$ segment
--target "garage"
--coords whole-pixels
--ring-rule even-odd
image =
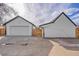
[[[9,21],[4,24],[6,27],[6,35],[9,36],[32,36],[32,29],[34,25],[30,22],[19,16],[16,17]]]
[[[63,12],[56,18],[56,19],[48,23],[41,25],[39,26],[43,28],[44,28],[44,37],[47,38],[76,38],[75,31],[77,25]]]

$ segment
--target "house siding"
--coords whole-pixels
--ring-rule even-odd
[[[51,23],[47,25],[42,26],[44,29],[44,34],[45,32],[44,37],[75,37],[75,27],[73,23],[65,16],[64,15],[63,13],[54,23]]]
[[[28,22],[27,22],[21,18],[19,17],[10,22],[6,24],[6,31],[7,31],[6,35],[9,36],[32,36],[32,27],[33,25]]]

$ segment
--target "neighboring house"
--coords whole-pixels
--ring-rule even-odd
[[[2,25],[6,26],[6,35],[9,36],[32,36],[32,29],[34,25],[35,27],[35,25],[23,18],[19,16],[16,16],[16,17],[5,23]]]
[[[51,22],[46,24],[41,25],[39,26],[44,28],[44,37],[47,38],[72,38],[76,37],[75,34],[75,30],[77,25],[63,12],[55,19],[55,20]]]

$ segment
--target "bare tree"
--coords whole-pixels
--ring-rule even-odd
[[[17,11],[16,13],[15,10],[4,3],[0,3],[0,24],[7,21],[8,20],[9,20],[13,17],[17,15]]]

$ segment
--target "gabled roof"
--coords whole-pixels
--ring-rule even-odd
[[[48,23],[40,25],[40,27],[46,25],[53,23],[59,18],[62,14],[68,18],[69,21],[70,19],[71,23],[73,23],[76,27],[77,25],[66,15],[63,11],[61,14],[52,21]]]
[[[20,16],[17,16],[7,22],[2,25],[5,25],[19,17],[20,18],[29,23],[36,27],[35,25],[27,20]]]

